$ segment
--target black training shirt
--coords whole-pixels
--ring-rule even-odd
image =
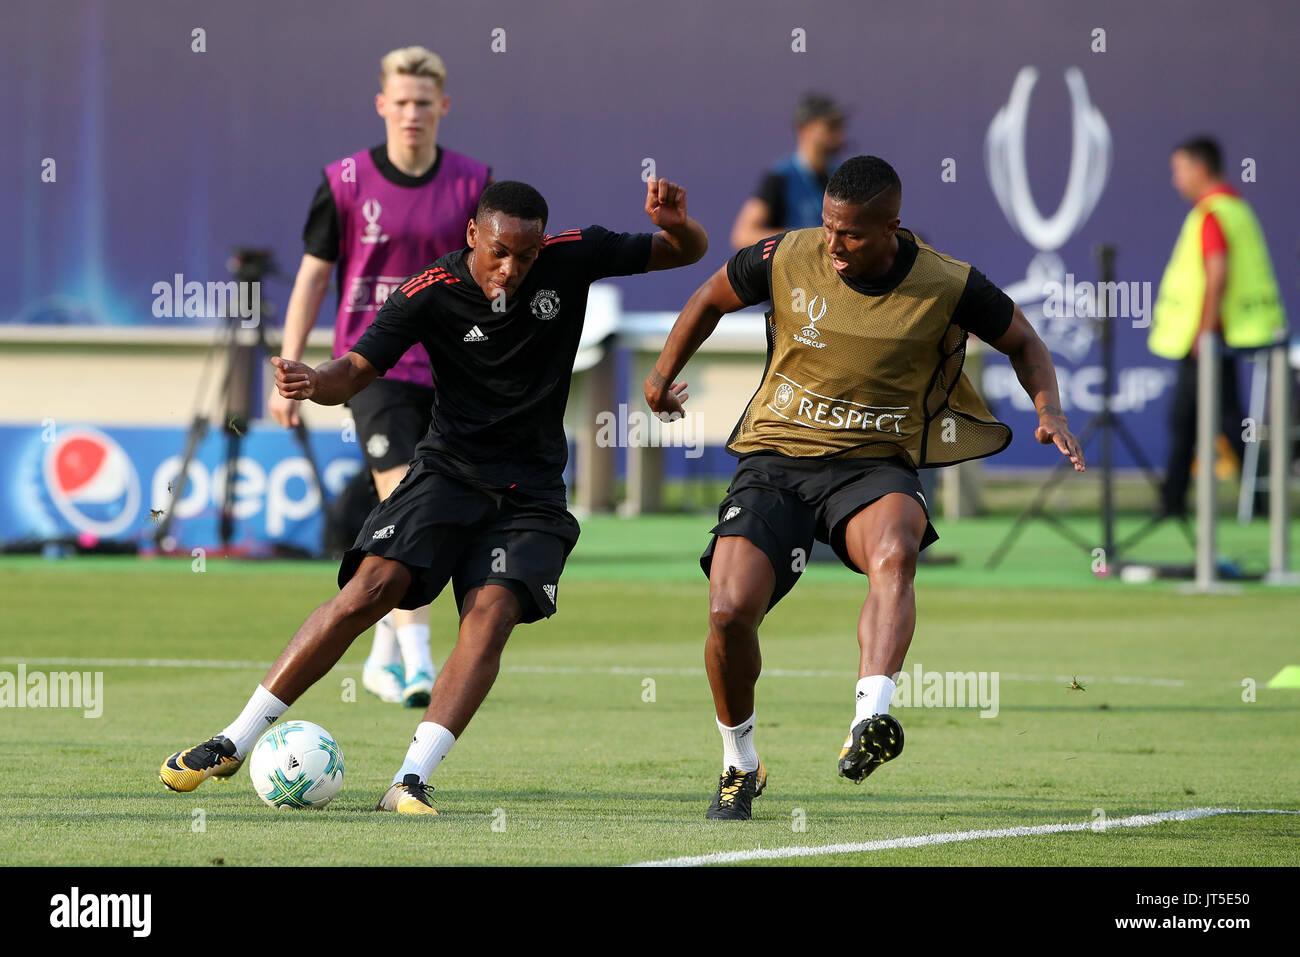
[[[523,282],[498,312],[471,277],[466,264],[467,248],[447,254],[392,292],[353,349],[383,374],[417,341],[427,349],[437,389],[430,428],[414,453],[436,467],[491,489],[563,495],[562,475],[568,458],[563,416],[591,283],[602,278],[643,273],[648,266],[652,233],[616,233],[595,225],[548,237]]]

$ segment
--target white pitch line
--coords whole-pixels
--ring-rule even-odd
[[[135,667],[158,668],[237,669],[267,669],[272,662],[262,661],[147,658],[97,658],[0,656],[0,664],[57,665],[76,667]],[[589,675],[634,676],[665,675],[692,677],[706,676],[706,670],[701,667],[674,667],[507,665],[502,668],[505,673],[551,675]],[[1084,684],[1096,682],[1164,687],[1183,687],[1192,682],[1239,687],[1239,682],[1219,682],[1157,677],[1023,674],[1002,672],[998,675],[1001,681],[1032,683],[1060,683],[1068,685],[1077,677]],[[847,669],[791,669],[773,668],[762,671],[763,678],[816,678],[851,679],[857,676]],[[342,664],[335,667],[347,670],[361,670],[361,665]]]
[[[84,658],[62,657],[28,657],[6,656],[0,658],[0,664],[57,665],[76,667],[124,667],[222,669],[264,669],[270,667],[272,662],[224,660],[141,658]]]
[[[759,860],[774,860],[931,846],[984,839],[1012,838],[1061,833],[1144,827],[1168,821],[1186,821],[1228,814],[1263,814],[1300,815],[1299,810],[1218,808],[1206,807],[1136,815],[1104,821],[1080,822],[937,833],[871,841],[817,846],[791,846],[776,848],[721,852],[634,863],[625,866],[640,867],[680,867],[737,863]]]

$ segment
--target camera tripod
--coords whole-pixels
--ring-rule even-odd
[[[1122,542],[1116,542],[1114,524],[1115,517],[1113,475],[1114,437],[1118,437],[1158,494],[1160,487],[1160,479],[1139,444],[1113,410],[1115,367],[1113,324],[1103,297],[1098,295],[1097,301],[1103,363],[1102,408],[1086,425],[1078,437],[1079,448],[1085,449],[1094,436],[1100,436],[1100,462],[1102,501],[1102,544],[1104,566],[1122,568],[1121,556],[1134,544],[1151,533],[1159,524],[1171,518],[1177,520],[1190,545],[1195,549],[1195,537],[1185,516],[1156,515]],[[1044,507],[1055,487],[1073,467],[1069,459],[1063,458],[1016,521],[985,564],[989,570],[996,568],[1012,547],[1025,526],[1035,518],[1043,520],[1074,545],[1091,555],[1098,544],[1086,540]],[[1101,281],[1106,284],[1114,281],[1115,246],[1103,243],[1094,249]]]
[[[236,246],[227,265],[239,284],[255,283],[259,319],[246,336],[239,335],[244,328],[238,315],[221,316],[222,323],[204,361],[195,400],[194,410],[177,476],[169,486],[170,498],[157,525],[153,540],[161,552],[175,548],[170,534],[175,515],[175,507],[185,494],[189,470],[200,444],[207,435],[214,414],[219,411],[222,430],[226,436],[223,494],[219,515],[219,533],[222,552],[228,551],[234,532],[235,519],[234,512],[238,462],[243,438],[256,409],[260,409],[260,394],[255,392],[258,366],[270,353],[262,317],[272,308],[261,300],[261,280],[278,272],[269,251]],[[300,420],[294,428],[295,439],[308,463],[322,503],[324,499],[324,486],[312,452],[306,425]],[[224,362],[219,388],[211,395],[209,376],[216,361]]]

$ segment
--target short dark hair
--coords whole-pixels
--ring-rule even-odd
[[[856,156],[844,161],[830,178],[825,193],[833,199],[856,205],[864,205],[881,193],[892,190],[901,193],[901,182],[895,170],[883,159],[873,156]]]
[[[545,200],[535,188],[523,182],[506,180],[493,183],[486,188],[481,195],[475,214],[476,221],[489,212],[500,212],[506,215],[524,220],[539,220],[544,230],[546,225],[549,211]]]
[[[794,126],[798,129],[818,119],[838,120],[843,121],[845,112],[830,96],[816,92],[809,92],[801,97],[794,112]]]
[[[1209,172],[1216,177],[1222,174],[1222,150],[1217,140],[1208,136],[1195,136],[1184,141],[1177,146],[1175,151],[1184,152],[1197,161],[1204,165]]]

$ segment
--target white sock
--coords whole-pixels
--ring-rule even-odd
[[[750,718],[734,727],[728,727],[715,717],[723,742],[723,771],[734,766],[737,770],[746,772],[758,770],[759,762],[754,743],[756,712]]]
[[[220,733],[236,744],[236,758],[242,760],[264,732],[287,711],[289,706],[285,704],[259,684],[238,718]]]
[[[396,630],[391,611],[376,623],[372,649],[366,662],[367,666],[378,667],[383,667],[391,665],[400,665],[402,661],[401,651],[397,642]]]
[[[895,682],[886,675],[871,675],[859,679],[856,685],[856,701],[854,725],[877,714],[887,714],[896,688]]]
[[[421,722],[417,728],[403,764],[394,777],[392,784],[401,783],[405,776],[413,773],[418,775],[422,783],[426,783],[433,772],[449,752],[455,743],[456,737],[446,728],[434,722]]]
[[[406,678],[409,682],[418,671],[425,671],[430,675],[436,677],[436,670],[431,658],[430,645],[430,630],[428,624],[409,624],[396,628],[396,639],[401,651],[401,656],[404,663]]]

